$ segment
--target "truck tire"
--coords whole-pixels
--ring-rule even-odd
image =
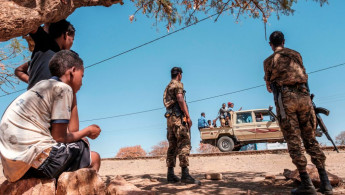
[[[234,148],[234,144],[233,140],[229,137],[228,136],[224,136],[222,137],[218,140],[217,145],[220,151],[225,152],[229,152],[233,150]]]

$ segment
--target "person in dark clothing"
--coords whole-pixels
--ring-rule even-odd
[[[29,84],[28,89],[32,87],[38,82],[42,80],[51,78],[51,74],[48,67],[48,64],[53,55],[57,52],[61,50],[69,50],[72,46],[74,40],[75,30],[72,24],[65,20],[61,20],[61,21],[40,27],[35,31],[31,32],[30,35],[35,43],[35,47],[32,54],[31,61],[27,62],[15,69],[15,75],[21,80]]]
[[[267,91],[274,94],[274,99],[276,107],[276,112],[280,127],[288,146],[288,150],[293,162],[297,167],[301,181],[301,185],[297,188],[292,190],[290,194],[299,195],[317,195],[316,190],[307,172],[307,159],[304,154],[303,146],[306,152],[310,155],[312,163],[317,167],[321,183],[320,188],[320,192],[327,195],[334,194],[325,168],[326,157],[315,137],[316,123],[316,118],[310,95],[308,84],[308,76],[305,69],[301,55],[297,51],[284,47],[285,43],[284,34],[279,31],[275,31],[270,36],[270,45],[274,53],[267,58],[264,62],[265,79]]]
[[[75,29],[72,24],[64,19],[60,21],[55,23],[47,24],[43,27],[39,27],[36,31],[31,32],[30,35],[35,42],[35,46],[32,57],[31,61],[27,62],[15,69],[15,75],[21,80],[29,84],[28,86],[28,90],[41,80],[49,79],[52,77],[49,68],[49,62],[55,53],[61,50],[70,50],[73,44],[74,40],[75,33]],[[71,118],[76,120],[71,120],[68,127],[70,131],[79,131],[79,119],[78,114],[76,93],[73,97],[73,102],[71,112],[72,113]],[[72,122],[74,121],[78,121],[78,122]]]

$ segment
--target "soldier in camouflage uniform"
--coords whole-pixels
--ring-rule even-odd
[[[167,138],[169,143],[169,147],[167,153],[167,157],[166,161],[168,169],[167,177],[168,183],[175,183],[181,181],[174,173],[174,168],[176,164],[176,156],[179,156],[180,166],[182,169],[182,173],[181,182],[186,183],[193,183],[200,184],[200,182],[191,177],[188,170],[189,162],[188,158],[190,153],[191,148],[190,133],[190,127],[192,126],[192,122],[190,118],[186,102],[185,103],[184,94],[183,83],[181,82],[182,76],[182,69],[178,67],[174,67],[171,71],[171,81],[166,88],[164,92],[163,101],[167,111],[165,115],[167,119]]]
[[[311,157],[312,164],[315,164],[318,170],[322,184],[320,190],[323,194],[332,194],[332,187],[329,182],[327,174],[325,170],[325,163],[326,157],[320,148],[319,144],[315,138],[316,122],[316,118],[309,93],[309,89],[307,85],[308,77],[304,68],[301,55],[296,51],[284,47],[285,40],[283,33],[279,31],[275,31],[270,36],[270,45],[274,53],[264,61],[265,80],[268,92],[273,92],[274,96],[278,120],[288,147],[289,152],[293,162],[299,170],[301,181],[301,186],[291,191],[292,194],[316,194],[316,191],[306,171],[307,160],[302,149],[302,144],[301,140],[303,140],[303,144],[307,152]]]

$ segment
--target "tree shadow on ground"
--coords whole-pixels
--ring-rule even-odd
[[[143,190],[153,191],[157,194],[169,194],[188,195],[199,194],[203,195],[214,194],[240,194],[253,195],[251,194],[273,195],[290,194],[291,190],[299,185],[291,180],[286,180],[284,176],[276,174],[275,179],[265,179],[267,172],[222,172],[223,177],[222,180],[205,180],[205,173],[192,174],[192,176],[201,181],[202,185],[187,184],[179,183],[171,184],[167,182],[165,174],[155,174],[133,175],[120,175],[128,181]],[[338,187],[334,188],[334,194],[345,194],[345,186],[342,182]],[[113,175],[106,175],[103,179],[108,184],[115,176]]]
[[[165,174],[156,174],[148,175],[148,174],[136,176],[128,175],[122,175],[126,180],[132,183],[141,189],[146,190],[151,190],[156,192],[156,194],[226,194],[289,194],[294,185],[292,181],[285,180],[284,178],[280,177],[274,180],[265,180],[266,172],[223,172],[223,180],[206,180],[203,173],[193,174],[194,177],[198,179],[202,182],[202,186],[191,184],[185,184],[181,183],[171,184],[167,183]]]

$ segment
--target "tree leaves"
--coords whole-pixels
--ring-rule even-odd
[[[219,14],[216,20],[224,12],[226,12],[237,15],[236,20],[237,22],[240,16],[247,16],[255,18],[261,18],[265,24],[274,12],[278,19],[280,15],[289,15],[294,13],[293,5],[297,3],[297,0],[224,0],[226,1],[220,0],[131,0],[138,9],[133,15],[137,14],[137,11],[143,9],[142,13],[155,18],[156,25],[159,22],[166,22],[167,30],[169,31],[172,25],[176,23],[181,24],[183,20],[185,25],[197,22],[200,15],[199,13],[208,14],[209,11],[214,11],[211,13],[217,13]],[[326,0],[312,0],[320,3],[321,6],[329,1]]]
[[[16,84],[20,83],[14,74],[14,71],[15,67],[26,60],[29,54],[26,47],[22,44],[22,40],[16,38],[9,40],[9,44],[1,48],[0,49],[0,90],[6,93],[9,89],[14,89]]]

